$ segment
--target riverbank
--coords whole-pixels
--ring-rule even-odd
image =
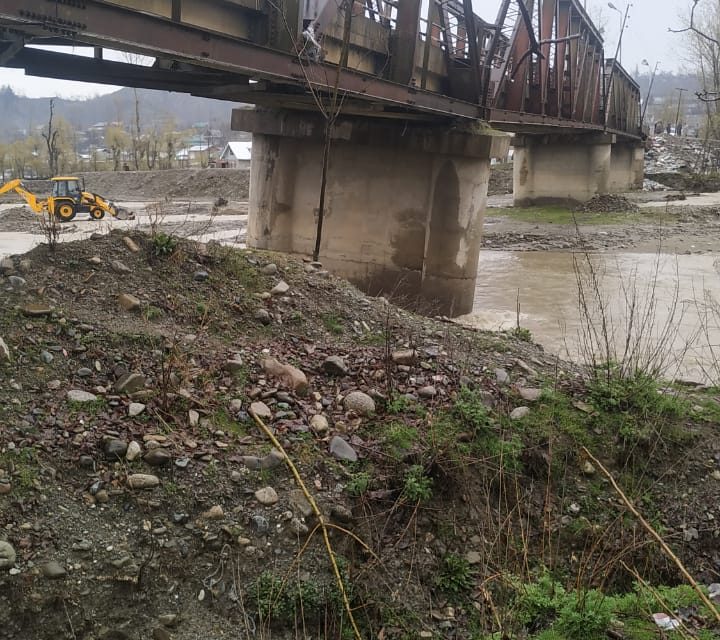
[[[703,586],[716,581],[715,541],[719,534],[720,454],[715,436],[720,408],[716,389],[666,386],[634,377],[607,388],[578,367],[547,354],[523,332],[489,333],[414,315],[363,294],[315,266],[285,256],[116,231],[107,235],[35,250],[2,263],[0,310],[0,405],[4,414],[0,438],[0,638],[154,639],[353,637],[313,510],[253,414],[278,438],[320,508],[362,638],[488,638],[497,635],[584,640],[591,637],[661,638],[653,613],[683,616],[705,638],[714,637],[712,617],[618,499],[599,466],[582,453],[586,446],[614,475]],[[663,594],[662,602],[638,583],[634,570]]]

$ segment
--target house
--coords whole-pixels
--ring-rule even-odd
[[[251,160],[252,141],[232,141],[227,143],[219,158],[218,166],[222,168],[236,168],[244,165]]]
[[[204,144],[186,146],[177,152],[175,158],[181,165],[186,167],[195,166],[206,167],[217,155],[220,148]]]

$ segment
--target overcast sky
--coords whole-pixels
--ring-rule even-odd
[[[623,65],[631,71],[645,58],[653,65],[660,60],[660,71],[676,71],[685,64],[684,36],[668,33],[668,27],[675,27],[682,23],[680,17],[688,13],[691,0],[634,0],[630,11],[627,30],[623,39],[622,54]],[[0,85],[10,85],[16,92],[32,97],[59,96],[69,98],[80,98],[113,91],[118,87],[71,82],[25,77],[22,71],[0,68]],[[608,0],[585,0],[589,11],[593,17],[601,17],[606,26],[605,37],[606,57],[614,56],[622,15],[608,8]],[[494,21],[500,0],[473,0],[476,12],[488,21]],[[626,5],[625,0],[614,0],[614,4],[623,12]]]

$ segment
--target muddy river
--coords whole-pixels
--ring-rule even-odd
[[[575,361],[582,361],[588,346],[597,343],[584,337],[588,324],[584,321],[579,302],[580,283],[584,285],[589,313],[597,327],[602,326],[601,306],[604,310],[607,330],[618,356],[624,352],[628,334],[632,335],[631,344],[647,354],[661,342],[669,356],[663,366],[667,376],[705,382],[716,379],[715,363],[720,356],[720,262],[718,254],[684,255],[661,255],[646,253],[598,253],[587,256],[558,251],[534,252],[485,251],[481,253],[474,312],[459,319],[462,322],[481,329],[513,329],[518,323],[518,302],[520,326],[531,331],[533,338],[550,352]],[[590,284],[593,272],[598,286]]]

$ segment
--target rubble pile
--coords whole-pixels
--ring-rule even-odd
[[[623,196],[610,194],[602,194],[594,197],[590,200],[578,206],[574,211],[584,213],[633,213],[639,211],[639,207],[631,202]]]
[[[649,140],[650,148],[646,151],[645,160],[646,174],[655,174],[685,172],[698,172],[716,171],[720,165],[720,141],[706,141],[701,138],[678,137],[664,134],[653,137]]]

